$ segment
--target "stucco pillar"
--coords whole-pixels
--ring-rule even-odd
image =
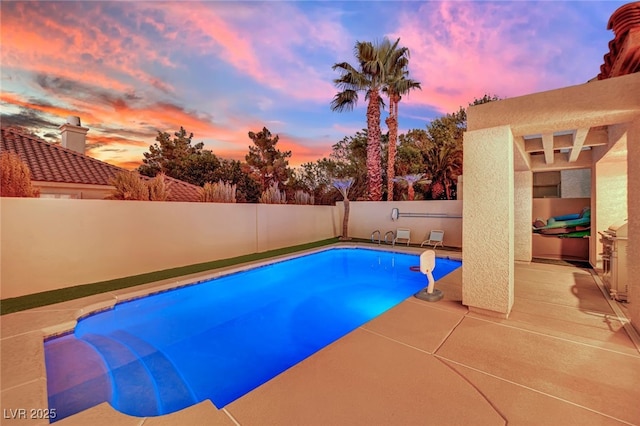
[[[520,171],[515,173],[514,178],[514,183],[515,187],[514,192],[514,259],[518,261],[530,262],[532,259],[532,233],[533,177],[532,171]]]
[[[627,208],[627,190],[628,180],[626,156],[619,153],[626,150],[628,143],[628,123],[609,126],[609,149],[598,159],[594,163],[592,167],[591,229],[590,262],[593,267],[598,268],[602,267],[601,253],[603,249],[598,233],[607,230],[609,226],[622,223],[628,217]]]
[[[462,289],[463,303],[472,310],[507,318],[513,305],[514,291],[514,149],[513,136],[509,126],[501,126],[481,130],[469,131],[464,134],[464,161],[463,246],[463,278]]]
[[[640,116],[637,116],[635,120],[628,125],[627,137],[628,187],[628,225],[629,233],[627,266],[628,264],[628,278],[629,292],[628,299],[629,315],[632,323],[636,330],[640,333],[640,278],[640,239],[640,167],[636,166],[640,163]]]

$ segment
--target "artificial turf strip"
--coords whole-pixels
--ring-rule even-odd
[[[287,254],[313,248],[320,247],[338,242],[338,237],[324,240],[252,254],[163,270],[132,276],[60,289],[28,295],[0,300],[0,315],[2,315],[93,295],[153,282],[216,269]]]

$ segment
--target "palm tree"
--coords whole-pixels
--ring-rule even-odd
[[[387,68],[386,64],[387,56],[391,52],[383,46],[389,41],[385,38],[382,44],[375,45],[370,42],[355,42],[354,54],[358,62],[358,69],[346,62],[333,64],[332,69],[341,71],[341,76],[333,81],[340,91],[334,97],[331,103],[331,109],[335,111],[352,110],[357,103],[359,92],[365,91],[365,97],[368,101],[367,112],[367,167],[369,200],[380,201],[382,196],[381,146],[380,141],[381,134],[380,127],[380,109],[384,106],[384,102],[380,96],[380,92],[385,85]]]
[[[420,82],[408,78],[408,72],[407,68],[410,54],[408,48],[404,47],[398,48],[399,37],[392,46],[386,39],[386,45],[383,41],[382,47],[388,49],[386,64],[387,68],[387,80],[383,91],[389,96],[389,115],[385,121],[389,129],[388,161],[387,168],[387,200],[392,202],[394,192],[395,160],[398,132],[398,104],[404,94],[408,94],[413,89],[421,89]]]
[[[451,190],[454,182],[462,172],[462,151],[459,146],[452,144],[445,144],[440,146],[434,145],[425,153],[426,161],[428,172],[432,177],[433,182],[431,186],[431,195],[433,199],[440,199],[443,193],[447,199],[451,199]]]
[[[349,240],[348,233],[348,222],[349,218],[350,206],[348,196],[349,191],[354,182],[354,178],[332,178],[332,184],[340,193],[343,197],[344,208],[343,227],[342,236],[341,234],[340,240]]]
[[[408,189],[407,199],[412,202],[415,198],[414,184],[419,183],[431,183],[431,180],[424,179],[425,175],[423,174],[408,174],[410,175],[401,176],[394,179],[395,182],[403,181],[407,183]]]

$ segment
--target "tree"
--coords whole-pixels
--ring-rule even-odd
[[[353,178],[334,178],[332,181],[333,186],[339,191],[343,198],[344,207],[343,226],[342,234],[339,240],[349,240],[348,233],[348,225],[350,209],[348,194],[353,182]]]
[[[291,172],[288,166],[288,159],[292,156],[291,151],[282,152],[276,148],[279,138],[279,136],[272,137],[271,133],[265,126],[259,133],[250,132],[248,134],[249,138],[253,141],[254,145],[249,147],[249,154],[245,156],[246,161],[250,168],[252,177],[259,183],[262,192],[274,183],[279,184],[284,184],[289,179]]]
[[[389,137],[387,161],[387,200],[392,202],[394,193],[395,161],[398,131],[398,106],[403,94],[407,94],[414,89],[421,89],[419,82],[408,78],[409,73],[407,69],[409,57],[409,51],[406,47],[397,48],[400,39],[399,39],[392,45],[387,42],[389,51],[386,62],[387,70],[387,78],[383,91],[389,96],[389,115],[385,121],[389,130]]]
[[[158,135],[156,138],[157,143],[149,147],[149,152],[144,153],[143,163],[138,169],[139,173],[146,176],[153,177],[161,172],[171,177],[182,180],[189,181],[183,174],[188,168],[184,166],[185,161],[192,156],[202,155],[203,148],[204,144],[201,142],[192,147],[193,132],[188,135],[186,130],[180,126],[180,131],[174,133],[173,139],[169,133],[158,131]]]
[[[334,80],[334,84],[340,91],[334,97],[331,103],[331,110],[340,112],[353,109],[357,104],[359,92],[365,92],[365,99],[368,99],[367,112],[367,160],[368,194],[370,200],[377,201],[382,200],[382,190],[380,110],[384,103],[380,96],[380,92],[384,87],[387,76],[387,63],[393,49],[389,49],[389,41],[385,38],[382,43],[375,45],[370,42],[355,42],[354,54],[358,62],[357,68],[346,62],[337,63],[333,65],[332,70],[337,70],[341,73],[340,77]]]
[[[220,169],[223,161],[209,150],[203,150],[199,152],[191,154],[178,163],[173,177],[198,186],[202,186],[208,182],[214,182],[219,180]]]
[[[0,172],[1,176],[0,189],[0,196],[5,197],[39,197],[39,190],[33,188],[31,180],[31,173],[27,164],[22,161],[18,154],[10,151],[3,151],[0,155]]]
[[[324,163],[331,161],[325,158],[314,162],[304,163],[293,171],[292,177],[294,189],[307,191],[312,193],[315,199],[318,200],[323,197],[331,183],[328,168]]]
[[[395,168],[398,175],[403,175],[421,173],[425,173],[425,167],[423,155],[424,147],[429,143],[426,131],[421,129],[413,129],[404,134],[399,135],[399,145],[397,149],[396,167]]]
[[[428,148],[423,151],[427,168],[427,172],[433,180],[430,190],[432,199],[452,199],[458,176],[463,174],[463,135],[467,128],[467,116],[466,109],[461,107],[458,111],[433,120],[427,127],[427,133],[430,143]],[[486,94],[481,98],[476,98],[468,106],[478,105],[498,100],[499,96]]]
[[[422,152],[427,166],[426,170],[432,180],[430,194],[432,199],[452,199],[452,189],[455,185],[457,178],[462,172],[462,144],[463,134],[466,128],[466,111],[462,107],[458,112],[435,119],[426,127],[429,141],[429,147]]]
[[[424,174],[410,174],[408,175],[400,176],[397,178],[395,178],[396,182],[402,181],[406,183],[408,188],[407,199],[412,202],[415,198],[414,184],[419,183],[430,183],[430,180],[424,179]]]
[[[362,131],[358,131],[355,135],[346,137],[332,146],[332,150],[329,160],[326,164],[328,168],[328,175],[332,177],[344,178],[351,177],[353,181],[350,187],[350,193],[353,199],[357,200],[370,198],[368,195],[368,131],[364,128]]]
[[[211,182],[220,180],[237,186],[236,199],[238,203],[258,203],[261,194],[261,190],[259,184],[254,179],[250,177],[250,167],[246,164],[236,160],[223,160],[220,162],[220,167],[217,169]]]

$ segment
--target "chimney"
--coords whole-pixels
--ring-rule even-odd
[[[85,153],[86,139],[86,135],[89,129],[81,126],[80,118],[76,116],[68,116],[66,123],[61,126],[60,127],[62,139],[62,146],[80,153],[84,155]]]

